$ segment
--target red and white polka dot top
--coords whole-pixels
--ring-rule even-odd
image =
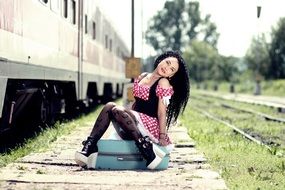
[[[154,138],[159,139],[159,135],[160,131],[158,120],[156,117],[152,117],[146,114],[138,112],[141,120],[142,120],[144,126],[150,134],[151,133],[154,137]],[[138,79],[135,79],[133,89],[133,95],[137,98],[144,99],[142,100],[147,100],[150,98],[149,95],[150,89],[151,87],[144,85],[140,85]],[[168,103],[169,99],[170,99],[174,92],[172,87],[168,88],[164,88],[159,85],[157,85],[155,90],[156,94],[156,96],[160,99],[167,100],[165,101],[164,101],[167,107]],[[166,135],[166,139],[169,145],[171,142],[168,136],[169,135]]]

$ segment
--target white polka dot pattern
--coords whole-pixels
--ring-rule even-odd
[[[133,91],[133,95],[136,97],[140,98],[144,100],[148,100],[149,93],[150,89],[150,87],[142,85],[139,85],[138,82],[140,82],[136,79],[134,83]]]
[[[157,139],[159,139],[160,128],[159,126],[158,119],[154,117],[151,117],[143,113],[139,113],[139,115],[142,121],[145,128]],[[138,84],[138,79],[135,79],[134,84],[133,91],[133,95],[144,100],[148,100],[149,99],[149,95],[150,87]],[[160,98],[172,96],[174,92],[172,87],[168,88],[162,88],[161,86],[157,85],[156,90],[156,96],[160,97]],[[171,144],[171,142],[167,134],[165,138],[168,144]]]
[[[166,88],[161,87],[160,85],[157,85],[156,91],[156,95],[161,98],[169,96],[172,96],[174,92],[172,87]]]
[[[139,113],[141,119],[145,128],[157,139],[159,139],[159,134],[160,132],[158,120],[157,118],[151,117],[145,114],[141,113]],[[171,142],[167,134],[166,137],[165,137],[168,144],[171,144]]]

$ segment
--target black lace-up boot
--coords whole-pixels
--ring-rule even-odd
[[[82,167],[86,167],[86,165],[88,169],[95,169],[96,163],[96,161],[98,153],[97,141],[92,137],[88,137],[87,140],[82,142],[82,143],[84,146],[81,151],[77,151],[75,154],[75,162]]]
[[[136,142],[136,145],[144,158],[147,160],[146,165],[148,169],[155,169],[161,162],[166,153],[159,148],[156,144],[153,144],[149,137],[145,136],[147,137],[143,137],[139,138]]]

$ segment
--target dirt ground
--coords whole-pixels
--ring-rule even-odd
[[[76,189],[80,190],[97,189],[114,189],[118,190],[135,189],[141,189],[145,190],[150,189],[162,190],[185,189],[205,190],[211,189],[215,190],[220,189],[227,189],[224,181],[217,172],[213,171],[202,153],[195,150],[195,144],[187,134],[186,128],[181,126],[173,127],[169,132],[172,140],[175,144],[175,150],[171,152],[168,170],[85,170],[76,165],[73,159],[75,151],[82,148],[81,143],[89,133],[90,127],[93,123],[85,123],[86,126],[78,127],[69,135],[61,137],[51,145],[49,150],[45,152],[35,153],[28,155],[14,163],[12,163],[0,170],[0,189],[19,190],[34,189],[51,190]],[[105,136],[106,138],[110,130]]]

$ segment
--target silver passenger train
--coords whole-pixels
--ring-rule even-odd
[[[124,59],[130,55],[129,50],[105,16],[96,0],[0,0],[0,133],[12,128],[21,122],[28,119],[44,122],[52,122],[57,115],[64,114],[72,114],[81,107],[87,107],[96,103],[113,99],[122,95],[123,85],[127,80],[125,76],[125,63]]]

